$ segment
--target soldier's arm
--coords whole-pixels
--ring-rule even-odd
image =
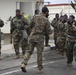
[[[12,35],[15,28],[14,27],[13,18],[10,23],[10,42],[12,45]]]
[[[34,18],[32,18],[29,26],[30,26],[31,30],[33,28],[35,23],[34,22]]]
[[[68,30],[69,26],[68,23],[65,23],[65,34],[64,32],[65,36],[66,38],[68,34]]]
[[[25,29],[26,30],[28,35],[30,35],[31,30],[29,25],[30,25],[28,20],[25,18],[24,19],[24,24],[23,29]]]
[[[13,24],[13,19],[15,18],[13,18],[10,23],[10,33],[12,34],[14,30],[16,27],[14,23]]]
[[[26,29],[29,27],[29,21],[25,18],[24,17],[22,18],[23,24],[23,28]]]
[[[51,23],[52,28],[53,27],[56,27],[57,22],[54,18]]]
[[[51,34],[52,34],[53,30],[51,29],[49,20],[47,20],[46,23],[46,28],[45,28],[48,35]]]

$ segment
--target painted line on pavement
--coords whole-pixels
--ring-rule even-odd
[[[0,74],[1,75],[6,75],[14,73],[21,71],[20,69],[18,70],[16,70],[4,73]],[[42,64],[45,65],[51,64],[56,62],[58,61],[50,61],[52,62],[44,63]],[[33,66],[26,68],[29,69],[37,67],[37,65],[35,65]]]

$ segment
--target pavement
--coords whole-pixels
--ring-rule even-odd
[[[5,58],[9,57],[15,54],[15,53],[14,49],[13,44],[9,44],[7,45],[2,45],[1,54],[2,52],[2,57]],[[54,44],[54,40],[49,40],[49,43],[50,47],[56,46]],[[45,47],[44,51],[48,50],[50,49],[45,49],[48,47]],[[22,52],[20,47],[20,54]],[[36,52],[36,47],[35,50],[34,52]]]
[[[14,59],[15,55],[14,49],[12,44],[8,44],[10,45],[2,45],[2,51],[1,49],[2,54],[2,58],[4,59],[0,60],[0,70],[4,70],[5,69],[19,66],[23,60],[22,56],[21,55],[22,55],[21,52],[22,52],[20,47],[20,53],[21,58],[19,59]],[[29,59],[29,63],[37,62],[36,61],[36,57],[37,59],[36,52],[36,47],[33,54],[33,56],[32,54],[30,61]],[[54,42],[55,41],[51,40],[49,42],[50,46],[50,47],[44,47],[46,48],[44,48],[44,53],[47,53],[45,52],[50,51],[50,48],[51,47],[55,46],[54,45],[53,41]],[[43,57],[43,59],[44,59],[44,58]]]
[[[54,48],[52,47],[54,47],[54,45],[53,41],[51,41],[48,43],[52,46],[49,47],[45,47],[43,53],[43,59],[44,69],[44,73],[40,75],[76,75],[76,64],[74,60],[72,66],[73,67],[68,68],[66,65],[66,60],[67,62],[66,58],[66,55],[62,56],[60,55],[62,54],[58,54],[58,51],[54,50],[56,49],[50,49],[50,47]],[[14,59],[15,53],[14,55],[14,50],[12,45],[11,45],[7,47],[12,48],[7,50],[5,47],[5,50],[2,50],[2,56],[4,57],[3,60],[0,60],[0,75],[38,75],[37,72],[37,63],[36,65],[37,60],[36,47],[34,51],[34,52],[29,61],[28,64],[27,68],[28,72],[26,74],[22,72],[21,73],[20,67],[21,63],[23,60],[23,58],[21,57],[18,59]],[[20,52],[21,54],[21,50],[20,48]]]

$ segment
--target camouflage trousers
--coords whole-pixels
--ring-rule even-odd
[[[45,35],[45,45],[48,45],[49,41],[49,36],[47,35]]]
[[[26,65],[27,65],[27,63],[33,53],[35,46],[37,49],[37,60],[38,68],[41,69],[43,68],[42,61],[42,55],[44,47],[44,36],[40,35],[35,35],[31,37],[29,41],[30,46],[30,50],[27,50],[24,57],[24,61],[22,63]],[[37,39],[37,37],[38,37],[38,38]]]
[[[67,42],[67,49],[66,54],[68,62],[67,60],[68,65],[70,63],[72,63],[73,59],[73,57],[75,54],[75,60],[76,58],[76,42],[69,42],[71,41]],[[74,54],[73,56],[73,51],[74,53]]]
[[[13,33],[13,42],[16,55],[19,55],[19,50],[20,44],[22,49],[22,53],[24,56],[26,48],[28,45],[28,40],[24,38],[23,39],[23,35],[21,31],[15,30]]]
[[[57,39],[59,35],[57,32],[54,32],[54,43],[56,47],[57,48],[58,48],[57,41]]]
[[[65,50],[65,46],[66,38],[61,36],[60,35],[57,39],[57,43],[58,49],[61,54],[63,54]]]

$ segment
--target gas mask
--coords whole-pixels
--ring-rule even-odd
[[[48,18],[49,14],[48,12],[46,15],[46,18]]]

